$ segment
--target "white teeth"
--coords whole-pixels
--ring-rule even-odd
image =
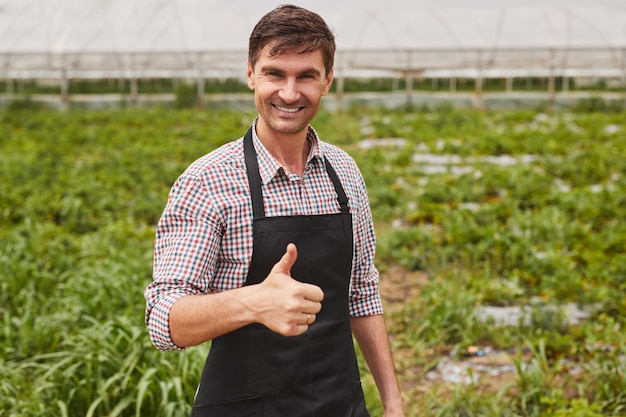
[[[293,108],[284,107],[280,106],[276,106],[277,109],[282,111],[290,113],[294,113],[300,110],[300,108],[299,107]]]

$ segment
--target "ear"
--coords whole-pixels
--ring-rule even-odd
[[[327,75],[325,82],[324,88],[322,92],[322,95],[327,95],[332,85],[332,84],[334,77],[334,69],[335,68],[331,69]]]
[[[249,61],[247,63],[247,83],[250,90],[254,91],[254,71]]]

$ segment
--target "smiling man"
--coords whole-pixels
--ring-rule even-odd
[[[377,385],[387,417],[402,416],[402,405],[383,318],[378,283],[378,272],[374,264],[375,240],[368,198],[361,173],[352,159],[342,150],[320,140],[310,124],[332,84],[335,47],[334,36],[320,15],[288,4],[271,11],[258,22],[250,37],[247,73],[248,85],[254,93],[258,116],[244,137],[229,143],[197,160],[175,181],[157,229],[153,281],[146,290],[146,321],[153,344],[163,350],[175,350],[211,341],[211,346],[196,393],[192,416],[368,417],[352,337],[356,338]]]
[[[293,174],[302,175],[304,167],[312,143],[306,140],[309,124],[318,111],[321,97],[327,94],[332,83],[333,69],[326,69],[323,65],[322,51],[318,50],[311,52],[287,52],[276,56],[272,51],[277,47],[274,42],[263,47],[255,58],[248,61],[248,85],[255,93],[255,102],[259,115],[256,124],[256,134],[270,153]]]
[[[305,135],[309,123],[318,111],[321,97],[327,94],[332,83],[333,75],[333,69],[326,70],[322,65],[322,52],[318,50],[313,52],[301,53],[293,52],[272,56],[271,52],[275,46],[272,42],[264,47],[254,61],[248,63],[248,86],[255,91],[255,103],[260,115],[257,125],[257,129],[271,129],[284,134],[294,134]]]

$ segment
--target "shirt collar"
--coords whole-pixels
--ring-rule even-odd
[[[254,147],[257,153],[257,160],[259,169],[259,173],[263,184],[267,184],[269,182],[280,172],[283,167],[270,153],[264,146],[259,139],[256,133],[256,118],[252,126],[252,135]],[[319,143],[319,138],[317,133],[312,126],[309,125],[307,135],[307,140],[311,145],[311,149],[307,158],[307,165],[314,163],[316,161],[321,161],[322,165],[324,160]]]

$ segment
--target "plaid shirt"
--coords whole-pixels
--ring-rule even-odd
[[[152,342],[161,350],[181,349],[171,341],[169,329],[169,311],[174,302],[186,295],[218,292],[241,287],[246,279],[253,249],[252,209],[243,151],[243,139],[239,139],[217,149],[194,162],[176,181],[171,189],[167,204],[158,224],[155,243],[153,281],[146,289],[146,322]],[[334,146],[320,141],[313,128],[309,128],[307,140],[311,143],[311,151],[302,177],[289,173],[267,152],[253,131],[253,141],[257,154],[262,183],[265,211],[267,217],[327,214],[340,212],[336,192],[326,171],[323,155],[327,157],[336,171],[347,195],[353,220],[354,245],[349,302],[351,316],[356,317],[383,313],[378,286],[378,272],[374,264],[375,240],[370,208],[364,181],[356,164],[348,154]]]

